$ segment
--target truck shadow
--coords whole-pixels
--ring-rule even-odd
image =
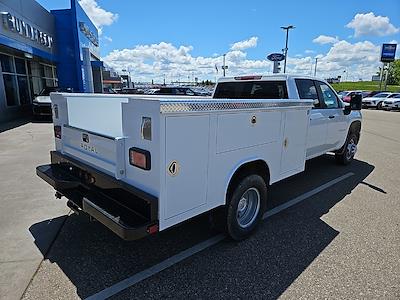
[[[184,268],[193,268],[193,271],[180,272],[177,265],[157,276],[157,290],[151,278],[121,294],[121,298],[142,298],[144,291],[151,298],[166,297],[177,298],[186,297],[190,294],[206,298],[210,297],[225,298],[230,296],[245,297],[252,294],[271,299],[279,297],[293,282],[333,240],[339,233],[320,218],[345,197],[373,171],[374,167],[368,163],[356,160],[349,166],[336,166],[333,156],[327,155],[308,162],[304,172],[271,186],[269,197],[268,209],[275,207],[345,174],[351,172],[355,174],[301,203],[267,219],[256,234],[247,240],[237,243],[227,240],[191,258]],[[51,226],[57,223],[45,221],[32,225],[30,230],[38,247],[49,262],[56,264],[75,286],[79,297],[84,298],[158,263],[214,235],[208,225],[208,216],[204,215],[186,222],[171,229],[138,241],[126,242],[120,239],[97,222],[91,222],[84,216],[73,215],[68,217],[56,240],[49,251],[38,242],[44,239],[40,235],[47,223]],[[59,283],[56,277],[49,279],[42,288],[55,291]],[[176,284],[183,281],[191,289],[170,289],[171,284]],[[380,193],[383,189],[373,186]],[[236,285],[232,282],[242,282]]]

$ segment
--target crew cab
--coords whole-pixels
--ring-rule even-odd
[[[182,96],[73,94],[57,93],[51,95],[55,138],[55,151],[51,151],[51,163],[37,167],[37,174],[55,188],[57,197],[65,196],[69,207],[77,213],[86,213],[99,221],[122,238],[127,240],[138,239],[165,229],[204,213],[210,213],[214,225],[235,240],[240,240],[249,236],[257,227],[265,210],[269,186],[290,176],[304,171],[306,160],[330,152],[334,152],[338,163],[349,164],[356,153],[361,127],[361,97],[354,95],[349,106],[344,104],[327,82],[312,77],[282,75],[267,76],[245,76],[220,79],[216,87],[212,99]]]

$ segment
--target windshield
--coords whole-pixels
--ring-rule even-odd
[[[56,87],[46,87],[44,88],[43,88],[41,92],[38,94],[41,96],[49,96],[50,94],[50,93],[59,91],[60,89]]]
[[[377,94],[373,97],[378,98],[385,98],[389,95],[391,94],[388,93],[381,93]]]
[[[48,96],[51,94],[49,93],[58,92],[66,92],[71,93],[72,91],[72,89],[70,88],[52,87],[46,87],[42,89],[42,90],[39,94],[39,96]]]
[[[343,92],[339,92],[338,95],[341,96],[345,96],[349,93],[346,91],[341,91]]]
[[[387,97],[389,98],[395,98],[400,95],[400,94],[393,94],[389,96]]]
[[[393,97],[394,98],[400,98],[400,94],[398,94]]]

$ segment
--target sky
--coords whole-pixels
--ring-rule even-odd
[[[272,74],[272,63],[265,59],[267,55],[274,52],[281,53],[285,45],[285,32],[279,27],[290,25],[296,26],[289,34],[287,73],[313,75],[315,58],[318,58],[317,77],[327,78],[341,76],[346,80],[370,80],[381,65],[379,58],[382,43],[400,43],[400,0],[349,0],[323,1],[305,0],[299,1],[232,0],[228,1],[208,0],[198,1],[158,0],[148,1],[126,0],[78,0],[99,30],[102,61],[117,71],[129,70],[134,81],[162,81],[165,76],[167,82],[179,80],[192,80],[197,77],[201,80],[214,80],[222,75],[222,55],[226,53],[227,76],[234,76],[242,74]],[[48,10],[66,8],[70,8],[70,0],[36,0]],[[396,57],[400,57],[398,48]]]

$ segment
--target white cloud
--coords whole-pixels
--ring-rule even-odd
[[[366,80],[370,80],[372,75],[375,74],[377,69],[380,64],[379,60],[380,50],[380,45],[376,45],[368,41],[358,42],[353,44],[343,40],[334,44],[326,54],[321,54],[317,55],[318,61],[317,76],[325,78],[343,75],[343,71],[346,70],[350,77],[347,78],[350,80],[358,80],[360,77]],[[289,72],[299,74],[305,74],[309,75],[313,74],[313,65],[315,62],[315,57],[309,57],[297,58],[288,57],[288,68]]]
[[[184,80],[189,76],[193,75],[201,80],[209,79],[214,80],[222,75],[222,55],[215,53],[209,56],[192,56],[193,47],[189,45],[175,45],[165,42],[155,44],[139,45],[129,49],[116,49],[103,58],[106,64],[118,71],[129,68],[134,81],[150,82],[153,78],[156,82],[162,82],[165,74],[168,83],[179,79]],[[331,45],[327,53],[321,54],[309,49],[306,57],[288,57],[287,73],[310,75],[314,72],[315,57],[318,58],[317,76],[325,78],[343,75],[345,70],[349,80],[357,80],[361,78],[369,81],[379,66],[380,45],[376,45],[369,41],[353,43],[342,40]],[[227,71],[227,76],[234,76],[246,74],[267,74],[272,72],[272,63],[265,58],[261,59],[253,59],[249,58],[246,50],[231,50],[226,53],[226,64],[230,67]],[[215,66],[220,70],[216,75]]]
[[[257,46],[258,38],[259,37],[252,37],[249,39],[237,42],[231,45],[231,50],[244,50],[249,48],[253,48]]]
[[[107,36],[104,36],[104,40],[106,40],[106,41],[111,43],[113,41],[111,37]]]
[[[352,21],[345,26],[345,27],[354,29],[354,36],[357,37],[365,35],[376,36],[385,36],[394,34],[399,32],[400,29],[395,27],[394,25],[390,23],[390,19],[388,17],[380,16],[376,16],[371,12],[364,14],[356,14]]]
[[[94,24],[99,30],[100,35],[101,34],[103,25],[104,26],[108,26],[114,23],[118,18],[118,14],[115,14],[111,12],[107,11],[99,6],[96,0],[79,0],[79,3],[85,11]]]
[[[314,39],[313,40],[314,43],[323,44],[333,44],[339,41],[338,37],[327,36],[325,35],[321,35]]]
[[[315,51],[310,49],[306,49],[304,52],[307,54],[311,54],[315,53]]]
[[[223,60],[222,55],[206,57],[201,56],[193,57],[191,53],[193,46],[176,46],[170,43],[162,42],[157,44],[143,45],[138,45],[130,49],[122,49],[113,51],[103,58],[106,64],[118,71],[128,68],[132,69],[132,76],[134,81],[151,81],[151,79],[162,81],[164,74],[167,76],[167,81],[182,79],[182,80],[193,73],[197,78],[215,80],[215,76],[222,76],[221,68]],[[263,74],[271,72],[272,67],[272,63],[264,59],[247,59],[247,53],[241,50],[233,50],[226,53],[226,64],[228,65],[227,76],[234,76],[242,74]],[[216,74],[215,65],[219,68],[219,74]]]

